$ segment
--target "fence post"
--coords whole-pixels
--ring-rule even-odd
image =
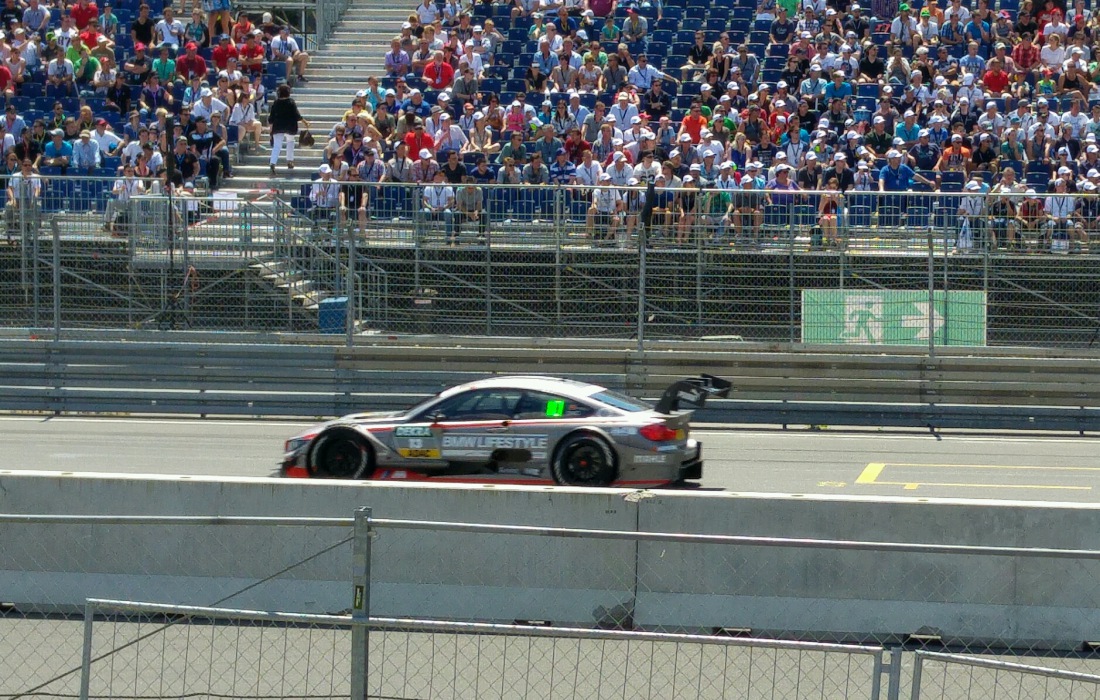
[[[901,675],[902,669],[903,651],[901,647],[895,647],[890,650],[889,678],[888,693],[888,700],[899,700],[900,696]]]
[[[349,222],[345,222],[348,240],[348,261],[346,286],[347,290],[346,319],[346,346],[350,348],[354,345],[355,324],[356,314],[361,312],[356,304],[359,291],[358,277],[356,271],[356,258],[355,227]]]
[[[911,700],[919,700],[920,696],[921,680],[922,674],[923,658],[919,652],[914,654],[914,665],[911,683],[911,692],[910,696]]]
[[[52,279],[53,293],[53,313],[54,341],[59,342],[61,338],[61,274],[60,267],[61,263],[60,248],[60,229],[55,217],[51,222],[53,245],[52,257],[53,261]]]
[[[90,680],[92,660],[93,626],[95,607],[91,602],[86,602],[84,615],[83,638],[80,681],[79,700],[88,700],[90,693]]]
[[[356,623],[352,627],[351,662],[351,700],[367,700],[369,688],[368,683],[369,657],[369,631],[366,623],[369,621],[370,606],[371,520],[372,509],[368,507],[361,507],[356,509],[354,516],[354,529],[352,573],[353,591],[352,620]]]
[[[928,258],[927,271],[928,269],[928,291],[929,307],[927,323],[928,336],[928,353],[930,358],[935,358],[935,340],[934,336],[935,330],[936,304],[935,306],[935,270],[934,266],[935,256],[933,234],[933,228],[929,226],[927,236]],[[946,291],[945,293],[945,306],[946,304]]]
[[[638,240],[639,252],[638,294],[637,315],[637,349],[639,353],[644,351],[645,304],[646,286],[646,255],[648,231],[644,221],[639,228],[639,236]]]
[[[795,253],[794,249],[796,236],[795,207],[793,203],[788,205],[789,247],[789,319],[788,326],[790,343],[795,343],[797,338],[795,326],[796,309],[795,270]]]

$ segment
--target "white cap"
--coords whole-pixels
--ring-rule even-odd
[[[686,184],[694,181],[694,178],[690,175],[685,175],[682,180],[682,182]]]
[[[422,159],[431,159],[432,155],[431,151],[425,148],[419,151],[419,157]]]
[[[784,160],[788,157],[785,151],[778,151],[774,157],[775,160]]]
[[[632,186],[635,185],[639,184],[639,180],[636,178],[632,177],[628,179],[627,184]]]
[[[842,161],[846,161],[846,156],[843,152],[839,152],[834,155],[833,160],[836,162]]]
[[[322,164],[319,168],[318,172],[322,174],[332,173],[332,168],[327,164]]]
[[[693,164],[689,167],[689,171],[694,172],[701,172],[701,165],[697,163],[694,164]]]
[[[868,170],[869,168],[868,164],[864,161],[860,161],[857,166],[857,169],[862,170]]]
[[[886,119],[882,116],[875,116],[873,122],[876,123],[874,124],[885,123]]]
[[[733,167],[733,165],[734,165],[732,161],[725,161],[720,164],[720,169],[728,169]]]
[[[886,153],[886,157],[889,159],[902,157],[900,152],[896,150],[892,149]]]
[[[1061,166],[1063,167],[1058,168],[1057,173],[1059,175],[1068,175],[1072,174],[1072,170],[1066,166]]]
[[[962,79],[962,84],[968,86],[973,84],[974,80],[974,74],[965,74]]]
[[[777,83],[777,87],[778,89],[787,88],[788,84],[784,81],[782,80]]]
[[[625,160],[626,156],[621,152],[616,152],[613,158],[613,160],[617,162],[620,161]]]
[[[1090,169],[1086,176],[1089,178],[1093,178],[1100,177],[1100,170],[1094,169]]]
[[[739,85],[737,82],[729,81],[726,86],[727,90],[734,90],[739,89]]]
[[[965,189],[968,191],[977,191],[981,190],[981,185],[976,182],[971,182],[967,184]]]
[[[817,157],[816,153],[811,151],[806,156],[806,160],[809,161],[816,161]]]
[[[630,125],[640,124],[642,120],[639,116],[633,116],[630,120]]]
[[[611,178],[610,174],[605,172],[600,175],[599,178],[600,181],[606,181],[611,180]]]
[[[613,138],[612,141],[612,146],[615,147],[624,145],[624,143],[623,139],[619,138]]]
[[[1097,188],[1096,184],[1089,181],[1083,182],[1082,188],[1086,191],[1095,191]]]

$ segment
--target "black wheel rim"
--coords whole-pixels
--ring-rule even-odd
[[[344,439],[335,442],[327,446],[320,461],[320,466],[324,474],[336,477],[352,476],[358,471],[362,463],[363,449],[353,441]]]
[[[567,464],[570,472],[577,481],[596,481],[604,471],[607,465],[606,456],[597,446],[585,444],[577,447],[571,451]]]

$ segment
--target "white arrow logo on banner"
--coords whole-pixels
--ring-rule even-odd
[[[937,333],[942,327],[944,323],[944,319],[929,302],[912,302],[917,307],[918,313],[914,315],[907,315],[902,317],[901,326],[907,328],[917,328],[918,331],[913,339],[926,341],[929,337],[929,314],[932,314],[932,319],[933,333]]]

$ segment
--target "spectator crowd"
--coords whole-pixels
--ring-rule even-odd
[[[641,225],[676,242],[755,245],[762,226],[809,208],[813,245],[844,247],[849,232],[864,227],[899,230],[936,224],[951,231],[951,244],[961,251],[980,247],[1045,252],[1085,252],[1100,215],[1100,64],[1092,37],[1100,22],[1082,0],[1040,0],[989,1],[873,0],[867,8],[852,0],[756,0],[756,5],[695,0],[512,0],[511,4],[421,0],[391,42],[383,75],[371,78],[329,134],[324,154],[325,188],[311,188],[310,203],[365,222],[371,216],[418,210],[426,220],[440,220],[451,241],[466,221],[482,235],[488,222],[515,216],[583,216],[595,239],[624,240]],[[419,188],[369,188],[377,182],[415,183]],[[503,193],[489,183],[518,186]]]
[[[6,102],[0,125],[5,160],[0,168],[9,239],[15,219],[46,203],[57,208],[107,210],[107,228],[117,227],[126,209],[118,205],[143,192],[174,190],[192,192],[197,184],[215,191],[233,176],[231,150],[263,144],[263,112],[270,93],[287,80],[306,81],[309,58],[285,24],[277,24],[268,12],[257,26],[245,12],[234,13],[229,0],[194,0],[174,5],[168,0],[125,0],[121,2],[17,0],[5,0],[0,12],[0,86]],[[81,182],[58,175],[90,175],[98,178]]]

